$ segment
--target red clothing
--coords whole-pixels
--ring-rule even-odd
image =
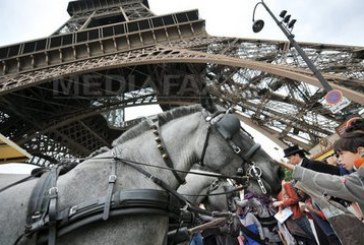
[[[296,192],[289,182],[288,182],[283,185],[282,191],[278,194],[277,198],[278,200],[283,202],[283,204],[279,206],[282,208],[290,207],[293,213],[292,218],[295,219],[302,217],[304,214],[301,210],[299,206],[299,199],[296,193]]]

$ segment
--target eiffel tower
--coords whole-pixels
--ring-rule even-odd
[[[320,87],[319,82],[293,47],[287,42],[211,36],[205,31],[205,21],[199,17],[198,9],[157,16],[150,10],[147,0],[81,0],[70,2],[67,9],[70,19],[49,37],[6,46],[0,48],[0,132],[33,155],[33,163],[41,165],[57,161],[65,157],[84,157],[103,146],[110,147],[113,140],[128,128],[136,124],[140,119],[125,121],[125,108],[143,105],[158,104],[164,109],[186,104],[197,103],[208,94],[218,104],[226,108],[234,108],[242,121],[264,134],[281,146],[292,142],[308,150],[322,139],[334,133],[337,126],[363,109],[364,99],[364,47],[359,47],[314,43],[298,43],[333,88],[340,89],[347,98],[351,100],[351,104],[336,115],[324,108],[318,101],[325,93]]]

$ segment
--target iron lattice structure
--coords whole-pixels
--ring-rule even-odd
[[[83,157],[103,146],[110,147],[113,140],[129,127],[139,120],[124,121],[125,108],[140,105],[159,104],[165,109],[184,104],[197,103],[208,94],[219,104],[226,108],[233,107],[244,122],[258,130],[282,146],[287,143],[296,143],[307,150],[322,139],[334,133],[336,127],[349,117],[358,113],[364,103],[364,48],[339,45],[331,45],[315,43],[299,43],[333,88],[339,89],[353,102],[338,114],[332,114],[317,101],[325,95],[318,81],[289,42],[211,36],[206,33],[204,20],[200,19],[196,10],[157,16],[150,10],[146,0],[82,0],[69,3],[68,10],[71,18],[51,36],[23,43],[0,47],[0,132],[14,141],[36,157],[33,161],[44,159],[52,162],[68,156]]]

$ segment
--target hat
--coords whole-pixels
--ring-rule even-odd
[[[288,157],[295,154],[302,152],[305,153],[309,153],[305,150],[301,149],[296,145],[289,147],[285,149],[284,150],[284,157]]]

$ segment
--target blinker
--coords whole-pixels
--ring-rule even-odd
[[[224,139],[228,140],[232,139],[235,134],[239,132],[240,128],[240,122],[238,118],[235,115],[231,114],[225,114],[221,119],[221,120],[216,123],[216,126],[219,132],[224,138]]]

